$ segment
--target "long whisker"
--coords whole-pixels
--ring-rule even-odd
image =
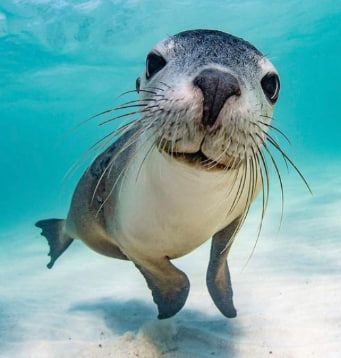
[[[164,89],[157,87],[152,86],[148,86],[148,87],[143,88],[148,90],[149,89],[154,89],[162,91],[164,91]]]
[[[93,144],[84,154],[81,159],[77,160],[68,170],[64,177],[64,180],[73,174],[81,164],[81,163],[85,161],[93,151],[98,150],[105,147],[115,136],[119,136],[123,134],[127,131],[131,129],[136,125],[137,126],[142,124],[148,120],[152,115],[144,115],[143,117],[133,120],[117,128],[106,135]]]
[[[260,115],[260,117],[262,117],[270,119],[272,121],[276,120],[275,119],[274,117],[265,115]]]
[[[244,192],[247,175],[249,172],[249,182],[247,195],[246,202],[244,208],[244,213],[235,230],[232,236],[232,239],[230,240],[222,251],[223,252],[230,249],[231,245],[235,238],[237,233],[238,233],[245,221],[249,212],[251,202],[254,195],[255,186],[254,179],[253,167],[251,165],[251,161],[250,164],[250,169],[248,165],[249,162],[247,158],[245,160],[245,167],[243,179],[243,183],[240,196]],[[238,203],[240,199],[238,199],[237,203]],[[238,188],[237,195],[239,190]]]
[[[148,103],[153,102],[157,103],[161,101],[166,100],[163,95],[155,95],[162,98],[148,98],[129,101],[121,104],[113,108],[103,111],[88,118],[82,121],[75,126],[72,130],[73,131],[77,130],[79,127],[94,119],[98,117],[112,112],[115,111],[128,108],[132,108],[135,106],[128,106],[128,105],[136,103],[135,107],[143,107],[143,105],[148,105]]]
[[[115,130],[106,135],[95,143],[84,153],[83,153],[82,157],[72,164],[72,166],[68,169],[63,178],[63,180],[65,180],[70,177],[93,152],[93,151],[98,150],[102,147],[106,146],[110,141],[110,138],[115,136],[122,128],[129,125],[133,125],[137,123],[137,120],[134,121],[130,123]]]
[[[92,119],[101,116],[101,115],[110,113],[118,110],[132,108],[145,107],[149,104],[147,103],[136,103],[138,104],[124,105],[113,108],[109,110],[104,111],[98,114],[91,117],[89,118]]]
[[[291,142],[287,135],[281,130],[278,128],[270,124],[266,123],[262,121],[257,121],[260,123],[263,125],[264,125],[272,129],[283,136],[290,145],[291,145]],[[257,123],[255,122],[251,122],[254,123],[256,125]]]
[[[162,111],[162,109],[155,111],[146,111],[144,114],[144,115],[137,119],[134,119],[127,123],[121,126],[108,134],[93,145],[92,147],[96,146],[99,142],[101,142],[107,138],[116,136],[117,135],[121,135],[126,128],[129,128],[130,125],[136,123],[141,123],[141,124],[147,121],[148,121],[148,119],[154,116],[154,114],[160,111]],[[150,112],[149,114],[147,113]]]
[[[260,169],[262,185],[262,208],[261,219],[255,243],[254,244],[250,254],[243,268],[243,270],[245,269],[253,255],[255,251],[260,235],[267,206],[267,203],[269,195],[269,180],[266,163],[260,149],[251,133],[248,133],[255,144],[255,148],[257,149],[258,154],[257,156],[253,149],[251,146],[254,157],[257,161]],[[262,161],[263,165],[266,175],[266,182],[264,182],[264,179],[262,171],[261,163]],[[266,199],[265,196],[264,183],[266,183],[267,189]]]
[[[157,81],[167,87],[169,89],[171,89],[171,86],[170,86],[164,82],[162,81]]]
[[[141,126],[141,127],[127,143],[121,148],[119,152],[114,155],[109,164],[109,166],[113,166],[112,165],[121,153],[122,153],[126,150],[138,140],[144,132],[150,128],[157,119],[158,118],[154,118],[154,120],[149,123],[146,127]],[[106,170],[105,170],[102,175],[97,184],[93,194],[93,199],[101,181],[102,180]],[[140,117],[142,118],[138,121],[140,122],[145,121],[147,117]]]
[[[268,137],[267,139],[269,143],[273,145],[273,147],[277,149],[282,155],[290,164],[294,169],[296,172],[300,177],[311,194],[313,194],[311,189],[307,181],[301,172],[291,159],[288,156],[281,148],[276,141],[272,138]]]
[[[103,137],[97,141],[92,145],[91,144],[90,150],[93,149],[95,149],[99,144],[103,145],[102,144],[106,139],[110,139],[116,136],[121,135],[123,134],[125,130],[130,129],[133,125],[137,125],[141,124],[144,120],[145,118],[142,117],[138,119],[135,119],[121,126],[107,134]]]
[[[216,158],[214,160],[212,166],[212,160],[208,158],[200,163],[209,169],[209,170],[214,168],[215,167],[219,164],[219,160],[228,152],[229,147],[227,144],[223,152]],[[229,135],[225,140],[225,142],[229,141],[232,137],[236,129],[235,130],[235,126],[233,126],[231,131]],[[233,161],[233,165],[231,165],[231,168],[233,168],[236,163],[237,158],[235,157]]]
[[[264,179],[262,169],[258,155],[255,152],[252,146],[251,147],[251,148],[253,155],[254,160],[257,161],[259,169],[261,182],[262,190],[262,206],[261,219],[258,230],[257,235],[257,239],[260,235],[260,234],[262,227],[263,222],[265,214],[265,191],[264,184],[265,186]],[[257,183],[258,181],[258,169],[257,171]]]
[[[259,235],[257,235],[256,240],[254,244],[250,254],[242,270],[244,270],[247,266],[253,255],[259,239]],[[249,205],[245,214],[244,213],[243,222],[244,222],[248,213],[250,206],[251,205]],[[251,163],[253,163],[252,161],[251,159]]]
[[[138,92],[135,88],[135,90],[132,90],[126,91],[122,93],[118,96],[115,98],[119,98],[123,96],[124,95],[132,93],[137,93],[141,92],[148,93],[152,94],[156,96],[161,96],[159,95],[154,91],[151,91],[143,89],[140,89]]]
[[[98,180],[93,192],[91,203],[92,203],[94,199],[99,186],[105,175],[108,171],[109,169],[109,174],[111,171],[114,163],[118,157],[130,147],[136,143],[143,131],[143,128],[136,132],[133,137],[131,137],[129,141],[125,143],[125,144],[111,159]],[[97,214],[98,214],[105,204],[113,191],[115,184],[99,208]],[[120,173],[119,176],[120,177],[122,173]],[[115,183],[118,182],[118,178]],[[126,168],[122,171],[123,172]]]
[[[87,120],[90,120],[96,118],[105,114],[111,113],[111,112],[122,109],[129,108],[131,108],[127,106],[130,105],[136,104],[136,106],[138,106],[147,105],[149,102],[154,101],[156,100],[152,98],[146,98],[148,99],[139,100],[141,99],[129,101],[121,104],[115,107],[101,112],[88,118]],[[147,103],[142,103],[142,102],[146,102]]]
[[[137,135],[135,135],[129,142],[125,143],[125,144],[122,149],[111,158],[108,164],[104,170],[103,171],[100,177],[97,182],[92,195],[91,202],[92,204],[95,197],[95,196],[100,184],[101,184],[102,180],[114,161],[127,149],[132,145],[135,143],[139,136]]]
[[[150,147],[147,151],[139,167],[136,177],[136,183],[138,179],[138,178],[144,163],[145,163],[145,161],[156,146],[156,142],[154,140],[152,144]],[[152,132],[150,136],[144,141],[147,143],[148,143],[151,137],[155,135],[155,134],[158,129],[158,128],[153,131]],[[147,131],[150,127],[151,129],[152,125],[156,120],[155,118],[153,122],[144,130]]]
[[[270,184],[269,171],[267,166],[266,161],[264,157],[260,148],[259,148],[257,143],[254,137],[250,132],[249,134],[250,136],[255,145],[255,149],[256,148],[258,153],[257,158],[259,159],[263,166],[265,174],[266,192],[265,200],[265,204],[264,213],[266,210],[268,205],[269,193]]]
[[[138,179],[142,168],[146,160],[149,156],[151,152],[152,152],[156,145],[154,141],[147,151],[143,159],[140,164],[136,177],[135,181],[137,182]]]
[[[153,142],[151,146],[147,152],[141,163],[137,173],[136,180],[137,181],[142,167],[146,159],[149,155],[152,150],[155,146],[155,142]],[[143,130],[141,134],[139,134],[139,137],[144,133],[148,131],[154,124],[157,120],[159,118],[155,117],[146,127],[142,127]],[[151,137],[154,136],[157,130],[157,127],[145,141],[147,143],[148,143]],[[151,117],[150,115],[149,117]]]
[[[265,187],[266,185],[268,189],[269,187],[269,180],[265,181],[264,178],[260,157],[260,149],[257,145],[255,140],[253,136],[250,134],[251,139],[252,139],[255,144],[255,147],[257,151],[257,153],[255,153],[254,148],[251,146],[252,151],[253,155],[256,160],[258,164],[261,176],[262,192],[262,210],[260,226],[258,232],[260,234],[261,229],[267,205],[265,199],[266,199],[265,192]],[[264,170],[266,172],[266,168],[263,164]],[[267,190],[267,195],[269,195],[269,190]]]
[[[116,120],[122,118],[133,115],[147,112],[152,108],[156,108],[160,106],[158,105],[152,105],[154,106],[149,106],[145,108],[142,110],[135,111],[131,112],[116,116],[104,121],[101,122],[97,125],[101,126]],[[163,109],[159,109],[160,111]]]
[[[243,174],[242,180],[240,181],[236,195],[233,201],[232,205],[229,210],[228,214],[232,213],[235,208],[238,204],[242,194],[245,186],[247,170],[245,170]]]
[[[279,226],[278,230],[280,230],[282,224],[284,211],[284,191],[283,184],[279,169],[275,160],[269,149],[266,144],[267,143],[263,143],[263,145],[265,149],[270,157],[276,172],[279,181],[281,193],[281,213]]]
[[[273,137],[266,131],[260,127],[257,123],[253,122],[252,122],[254,125],[258,127],[263,134],[264,134],[265,138],[266,139],[270,138],[271,139],[275,142],[277,143]],[[284,161],[286,166],[287,170],[289,170],[288,164],[286,158],[282,155]],[[264,142],[263,137],[262,139],[258,133],[257,134],[258,138],[262,141],[260,142]]]

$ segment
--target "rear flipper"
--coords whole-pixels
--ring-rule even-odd
[[[211,250],[209,266],[208,267],[206,281],[209,292],[215,304],[222,314],[229,318],[236,317],[237,313],[233,303],[233,293],[230,274],[227,262],[227,256],[237,229],[239,225],[239,218],[238,218],[225,228],[213,236]]]
[[[70,245],[74,240],[68,236],[64,232],[64,228],[65,220],[61,219],[46,219],[48,220],[43,220],[36,222],[35,226],[42,229],[41,235],[46,237],[50,248],[49,254],[48,254],[51,258],[50,262],[47,265],[48,268],[51,269],[57,259]]]

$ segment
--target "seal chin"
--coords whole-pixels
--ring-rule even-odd
[[[238,168],[241,162],[241,159],[236,159],[232,157],[227,161],[225,163],[221,163],[212,159],[207,157],[201,149],[196,152],[192,153],[176,152],[171,152],[164,150],[163,152],[167,155],[173,159],[186,164],[193,167],[208,171],[225,171]]]

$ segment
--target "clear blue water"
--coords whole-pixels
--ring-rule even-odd
[[[247,345],[263,347],[271,332],[277,332],[276,314],[284,336],[298,337],[302,334],[295,315],[302,311],[301,321],[306,322],[315,317],[322,325],[305,324],[304,331],[312,329],[310,345],[314,350],[315,332],[322,332],[326,338],[339,342],[339,301],[336,283],[340,283],[341,185],[341,61],[341,2],[334,0],[275,1],[157,0],[0,0],[0,261],[5,263],[0,274],[0,356],[4,352],[1,347],[5,340],[14,353],[3,356],[19,356],[15,343],[35,338],[55,341],[64,340],[68,350],[71,335],[86,341],[96,339],[101,323],[92,320],[91,311],[103,313],[103,321],[111,323],[114,333],[121,319],[121,306],[102,299],[113,294],[113,288],[107,284],[116,269],[129,273],[137,287],[145,287],[141,277],[130,268],[117,261],[114,266],[102,257],[83,260],[75,248],[59,270],[46,271],[47,245],[33,225],[40,218],[65,217],[74,187],[90,157],[73,176],[63,179],[68,170],[94,142],[112,128],[101,128],[90,122],[78,129],[73,130],[82,120],[115,104],[115,98],[119,93],[135,88],[135,78],[143,71],[146,55],[156,42],[170,34],[189,29],[200,28],[218,29],[245,38],[267,55],[278,69],[281,79],[281,95],[274,115],[276,125],[291,137],[292,146],[281,142],[307,178],[314,192],[312,198],[293,171],[283,174],[287,184],[284,224],[278,241],[271,241],[272,249],[262,254],[249,282],[243,286],[243,278],[236,279],[240,296],[246,298],[240,312],[250,316],[250,320],[232,321],[230,331],[238,349]],[[264,231],[272,238],[276,237],[280,205],[270,206]],[[81,306],[82,298],[98,299],[84,320],[71,308]],[[262,294],[249,291],[249,285],[264,275]],[[137,317],[137,328],[154,313],[154,306],[148,306],[147,314]],[[249,225],[245,234],[252,248],[256,230]],[[202,347],[202,337],[211,336],[212,331],[200,334],[194,346]],[[269,307],[274,302],[276,309],[259,311],[268,297]],[[189,311],[184,317],[183,327],[196,316]],[[123,278],[118,285],[129,296],[129,288]],[[271,327],[256,341],[252,338],[263,330],[258,327]],[[38,342],[36,348],[32,348],[32,357],[43,348]],[[249,309],[251,300],[260,296],[259,303]],[[281,286],[267,291],[267,282]],[[117,320],[112,323],[108,317],[116,312]],[[221,333],[220,326],[214,323],[210,327]],[[97,267],[103,267],[104,277],[98,275]],[[129,302],[122,306],[127,314],[130,309]],[[323,340],[321,348],[332,350]],[[239,334],[238,339],[233,336],[235,326]],[[295,311],[291,306],[294,300],[298,302]],[[310,279],[314,284],[306,292]],[[23,357],[29,356],[24,345]],[[275,276],[271,282],[271,273],[274,267]],[[152,299],[141,290],[145,299]],[[329,316],[322,310],[330,308]],[[200,321],[197,327],[199,333],[202,325]],[[276,339],[280,348],[285,345]],[[243,334],[246,340],[239,344]],[[290,279],[282,279],[286,273]]]
[[[64,214],[77,175],[63,184],[63,177],[66,171],[103,132],[94,125],[89,125],[68,135],[70,129],[89,116],[111,106],[116,95],[134,87],[134,80],[143,69],[146,55],[153,44],[170,34],[193,28],[215,28],[243,37],[252,43],[270,58],[280,72],[282,88],[281,97],[275,113],[276,124],[289,135],[293,143],[287,150],[305,173],[311,167],[323,173],[326,162],[339,160],[341,154],[340,135],[341,72],[340,55],[341,3],[337,1],[275,1],[270,5],[265,1],[117,1],[40,1],[2,1],[0,5],[0,154],[1,176],[0,225],[3,230],[32,222],[38,217]]]

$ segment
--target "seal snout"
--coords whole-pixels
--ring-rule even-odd
[[[200,89],[203,95],[203,110],[202,123],[205,127],[209,128],[213,127],[223,106],[228,99],[233,96],[239,97],[241,93],[240,87],[237,79],[232,74],[215,69],[205,69],[193,80],[193,84]]]

